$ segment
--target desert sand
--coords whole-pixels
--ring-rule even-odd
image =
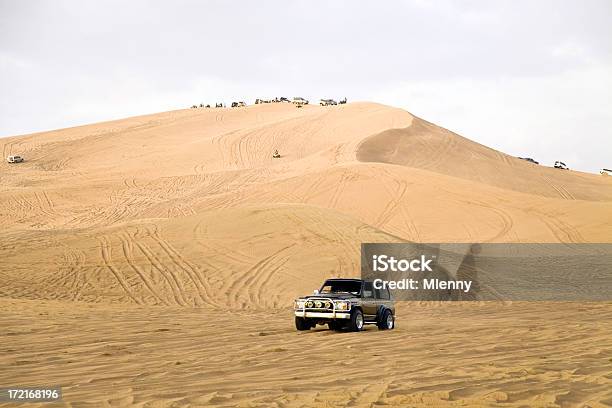
[[[333,333],[322,328],[298,334],[293,327],[292,300],[319,287],[325,277],[358,277],[360,242],[612,242],[612,178],[534,165],[477,143],[396,108],[366,102],[327,107],[269,104],[233,109],[186,109],[29,135],[0,139],[3,155],[21,154],[27,161],[19,165],[0,164],[0,386],[62,385],[65,406],[255,406],[266,407],[405,406],[604,407],[612,404],[612,303],[577,303],[413,302],[399,304],[396,329],[386,333],[369,326],[363,333]],[[271,158],[277,148],[282,158]]]

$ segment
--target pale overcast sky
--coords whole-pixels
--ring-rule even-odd
[[[418,0],[396,1],[261,1],[244,0],[222,1],[82,1],[60,1],[0,0],[0,137],[186,107],[197,102],[244,100],[251,104],[257,97],[291,96],[347,98],[351,100],[369,100],[397,106],[479,142],[516,156],[530,156],[550,166],[554,160],[563,160],[572,168],[593,172],[612,165],[612,0],[560,1],[432,1]]]

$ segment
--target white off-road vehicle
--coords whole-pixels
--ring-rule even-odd
[[[18,155],[11,155],[7,157],[7,162],[10,163],[20,163],[24,161],[23,157]]]
[[[296,105],[298,107],[302,107],[309,104],[309,102],[307,99],[300,97],[294,97],[292,101],[292,103]]]

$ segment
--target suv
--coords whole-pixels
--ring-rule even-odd
[[[337,102],[332,99],[321,99],[320,101],[320,105],[323,106],[333,106],[337,105]]]
[[[394,302],[388,289],[375,289],[372,281],[357,279],[330,279],[325,281],[320,290],[315,290],[313,295],[299,298],[294,301],[294,309],[296,329],[300,331],[307,330],[316,326],[327,324],[331,330],[337,331],[347,327],[351,331],[362,331],[365,324],[376,324],[380,330],[394,329],[395,320],[395,307]]]
[[[23,157],[16,155],[12,155],[7,157],[7,162],[10,163],[20,163],[24,161]]]

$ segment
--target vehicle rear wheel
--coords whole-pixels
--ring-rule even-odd
[[[312,326],[311,322],[306,319],[305,318],[296,316],[295,319],[295,324],[296,328],[298,331],[302,331],[309,330]]]
[[[363,330],[364,324],[364,319],[363,314],[360,309],[355,309],[351,312],[351,316],[349,325],[349,329],[352,331],[359,331]]]
[[[383,313],[383,314],[377,324],[377,327],[381,330],[390,330],[394,328],[394,317],[391,311],[387,309]]]

